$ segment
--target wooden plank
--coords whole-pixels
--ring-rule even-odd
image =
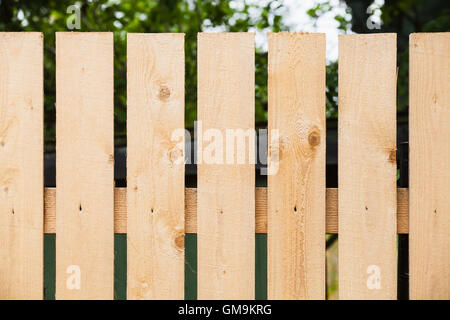
[[[269,115],[268,123],[269,131],[269,172],[268,178],[268,299],[325,299],[325,157],[326,126],[325,113],[325,54],[326,50],[325,34],[308,34],[278,33],[269,35],[268,81]],[[274,129],[278,133],[273,135]]]
[[[114,233],[119,234],[127,234],[127,215],[126,188],[115,188],[114,197]],[[257,187],[255,190],[255,234],[267,234],[267,189],[262,187]],[[326,234],[338,234],[338,188],[326,188]],[[185,188],[185,233],[190,234],[197,234],[197,188]],[[45,188],[44,199],[44,233],[53,235],[56,231],[56,188]],[[409,234],[409,219],[408,188],[397,188],[397,234]]]
[[[199,148],[198,155],[198,299],[254,299],[255,289],[255,174],[254,165],[248,162],[249,144],[254,144],[254,33],[199,33],[198,38],[198,117],[207,141],[208,132],[212,142],[204,142],[204,148]],[[231,163],[225,163],[227,156],[231,156],[220,141],[219,134],[225,142],[226,129],[252,131],[253,135],[245,145],[246,161],[241,165],[234,156]],[[227,139],[227,144],[233,143]],[[240,156],[244,153],[237,151]],[[213,156],[207,158],[208,153]]]
[[[365,35],[342,35],[339,39],[339,105],[338,126],[339,228],[339,299],[396,299],[397,254],[396,249],[396,34],[367,34]]]
[[[56,230],[58,235],[56,239],[56,299],[113,299],[113,243],[114,151],[113,110],[113,33],[69,33],[56,33],[56,155],[56,183],[58,190],[56,197]]]
[[[0,32],[0,39],[0,299],[43,299],[43,294],[43,37],[42,33],[6,33]]]
[[[450,202],[449,198],[450,190],[450,63],[449,55],[450,49],[450,33],[425,33],[410,35],[410,172],[409,181],[410,193],[410,299],[450,299]]]
[[[127,194],[128,222],[127,245],[127,299],[184,299],[184,126],[184,34],[128,34],[127,36],[127,80],[128,85],[127,104]],[[180,128],[182,136],[176,139],[172,136]]]

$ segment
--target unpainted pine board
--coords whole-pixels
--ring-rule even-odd
[[[339,93],[338,140],[339,228],[339,299],[396,299],[397,254],[396,249],[396,91],[396,34],[367,34],[365,35],[343,35],[339,37]]]
[[[127,197],[128,219],[127,242],[127,299],[184,299],[184,129],[184,34],[171,34],[128,34],[127,39],[127,128]]]
[[[43,293],[43,104],[43,33],[32,32],[10,33],[1,31],[0,36],[0,299],[43,299]]]
[[[268,123],[269,131],[269,139],[268,162],[269,168],[267,196],[268,202],[268,299],[325,299],[325,293],[325,155],[326,127],[325,114],[325,57],[326,49],[325,34],[269,33],[268,83],[269,113]]]
[[[450,33],[419,33],[410,35],[410,91],[410,107],[409,111],[410,123],[410,156],[409,172],[410,212],[410,299],[450,299],[450,163]]]
[[[114,221],[114,144],[113,111],[113,33],[73,33],[56,33],[56,214],[56,299],[113,299]]]
[[[114,193],[114,234],[127,234],[127,211],[126,188],[115,188]],[[255,190],[255,234],[267,234],[267,189],[262,187],[257,187]],[[185,204],[184,208],[185,216],[185,233],[192,234],[197,234],[197,188],[185,188]],[[338,188],[326,188],[326,234],[338,234]],[[56,188],[44,188],[44,234],[54,234],[56,231]],[[397,188],[397,234],[409,234],[409,221],[408,212],[409,208],[408,201],[408,188]]]
[[[203,147],[198,149],[198,269],[198,299],[255,299],[255,176],[254,165],[249,156],[252,152],[250,146],[254,141],[254,33],[199,33],[198,38],[198,120],[204,134]],[[232,139],[226,140],[226,129],[249,131],[250,137],[245,144],[244,150],[238,151],[241,156],[245,153],[245,162],[240,164],[236,156],[227,164],[225,142],[233,146]]]

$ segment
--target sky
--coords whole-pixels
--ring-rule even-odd
[[[282,6],[279,13],[283,16],[283,23],[288,26],[290,32],[313,32],[326,33],[327,45],[327,61],[333,61],[337,59],[338,53],[338,47],[337,45],[339,32],[338,27],[339,23],[333,19],[338,14],[344,15],[346,6],[341,1],[337,0],[277,0]],[[316,20],[311,18],[307,13],[308,10],[314,7],[321,2],[329,2],[333,8],[330,12],[322,15]],[[255,41],[257,47],[267,50],[267,31],[249,30],[256,32]],[[269,0],[234,0],[230,2],[230,6],[236,8],[243,8],[245,2],[250,4],[254,3],[263,6]],[[216,32],[220,32],[222,28],[206,28],[205,31]],[[256,18],[259,16],[259,12],[250,10],[250,15]]]
[[[338,57],[338,35],[343,32],[338,29],[339,23],[333,18],[338,15],[346,16],[346,6],[343,1],[335,0],[279,0],[283,5],[283,14],[284,21],[289,27],[289,31],[294,32],[312,32],[325,33],[327,41],[327,61],[335,61]],[[319,3],[323,3],[328,1],[333,9],[329,12],[322,15],[316,20],[307,15],[307,11],[315,6]],[[375,0],[370,7],[371,12],[373,13],[374,21],[381,21],[380,16],[382,12],[378,9],[384,4],[384,0]],[[256,37],[256,45],[267,50],[267,34],[264,32],[257,32]],[[259,3],[264,2],[267,0],[246,0],[249,3]],[[235,5],[239,6],[244,0],[235,0]],[[348,18],[352,17],[349,14]]]
[[[315,20],[308,16],[306,12],[315,6],[319,2],[323,2],[325,1],[309,0],[284,0],[284,4],[288,10],[287,11],[285,18],[286,23],[291,26],[290,31],[305,32],[313,32],[326,33],[327,45],[327,60],[332,61],[336,60],[338,55],[338,44],[337,46],[339,30],[338,29],[339,23],[333,18],[338,14],[344,15],[346,14],[345,10],[346,6],[338,0],[331,0],[330,3],[333,7],[332,11],[328,12],[317,19],[316,24],[314,24]]]

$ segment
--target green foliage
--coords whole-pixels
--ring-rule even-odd
[[[337,117],[337,112],[338,90],[338,65],[337,60],[328,64],[326,68],[326,114],[327,118],[331,118],[336,119]]]
[[[408,48],[409,42],[409,34],[416,32],[446,32],[450,31],[450,8],[447,0],[408,0],[386,1],[380,9],[382,22],[381,29],[368,29],[366,23],[370,14],[367,9],[374,1],[372,0],[346,0],[346,13],[351,14],[352,19],[348,21],[347,14],[343,16],[339,14],[335,14],[334,19],[339,23],[338,27],[343,33],[354,32],[372,33],[381,32],[395,32],[398,36],[398,48],[397,59],[398,68],[397,103],[398,119],[401,121],[407,121],[408,104],[409,52]],[[331,62],[327,67],[327,118],[337,118],[337,71],[338,67],[337,62]],[[319,19],[322,15],[331,13],[334,8],[331,4],[331,1],[325,1],[319,3],[306,12],[312,19]]]
[[[39,31],[44,33],[45,51],[44,55],[45,81],[45,141],[52,146],[55,138],[55,31],[67,31],[66,21],[73,18],[67,11],[68,5],[78,4],[81,9],[81,31],[114,31],[114,53],[115,125],[116,143],[124,143],[126,129],[126,32],[142,33],[159,32],[176,32],[185,33],[186,85],[185,112],[186,126],[191,128],[196,117],[197,83],[197,66],[196,62],[197,46],[197,33],[210,30],[237,32],[257,31],[274,32],[285,30],[281,13],[281,4],[274,0],[267,0],[249,4],[243,1],[187,0],[182,1],[176,0],[159,1],[155,0],[96,0],[75,2],[71,0],[50,1],[36,0],[31,1],[13,0],[0,0],[0,31]],[[257,47],[255,64],[256,70],[256,102],[256,122],[263,122],[267,120],[267,53]]]
[[[387,32],[394,32],[398,33],[398,66],[397,109],[399,113],[399,118],[407,119],[409,95],[409,34],[415,32],[446,32],[450,31],[450,8],[447,1],[437,0],[429,0],[425,1],[419,0],[403,0],[389,3],[381,8],[383,24],[382,31]]]
[[[126,32],[178,32],[185,33],[186,79],[185,84],[186,126],[191,128],[196,117],[197,81],[196,55],[197,51],[196,33],[209,30],[237,32],[258,31],[268,32],[289,31],[283,20],[283,1],[271,0],[254,1],[250,3],[244,0],[233,1],[227,0],[100,0],[79,1],[69,0],[0,0],[0,31],[39,31],[44,33],[45,119],[45,142],[53,146],[55,137],[55,31],[67,31],[66,20],[73,18],[66,9],[75,3],[81,7],[81,31],[114,31],[115,47],[114,57],[115,121],[116,143],[123,144],[126,131]],[[344,33],[351,31],[362,32],[398,32],[398,109],[401,114],[406,114],[408,105],[408,37],[411,32],[450,31],[450,11],[447,0],[409,0],[387,1],[381,8],[383,25],[381,30],[368,30],[365,24],[368,16],[367,8],[373,0],[348,0],[341,3],[346,4],[345,15],[335,14],[334,18],[338,23],[338,28]],[[267,122],[267,52],[261,48],[256,48],[255,103],[256,122],[263,123]],[[327,67],[326,113],[328,118],[337,118],[337,78],[338,63],[331,61]],[[306,12],[314,19],[333,11],[332,1],[320,1]]]

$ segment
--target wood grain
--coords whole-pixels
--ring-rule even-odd
[[[58,235],[56,239],[56,299],[113,299],[113,273],[114,251],[113,217],[114,177],[113,83],[113,33],[69,33],[56,33],[56,183],[58,190],[56,197],[56,230]],[[81,285],[73,278],[81,274]]]
[[[396,299],[397,294],[396,209],[396,34],[367,34],[365,35],[340,35],[339,40],[339,84],[338,153],[339,213],[339,299]]]
[[[35,32],[6,33],[0,32],[0,39],[0,299],[43,299],[43,294],[43,34]]]
[[[325,118],[325,34],[310,34],[279,33],[269,34],[268,83],[269,111],[268,123],[269,133],[268,166],[274,170],[268,176],[268,299],[325,299],[325,293],[325,164],[325,143],[326,139]],[[277,134],[272,134],[275,129]]]
[[[127,234],[127,211],[126,188],[115,188],[114,197],[114,232],[117,234]],[[262,187],[257,187],[255,190],[255,234],[267,234],[267,189]],[[326,188],[326,234],[338,234],[338,188]],[[192,234],[197,234],[197,188],[185,188],[185,233]],[[56,188],[45,188],[44,199],[44,233],[53,235],[56,231]],[[397,234],[409,234],[409,219],[408,188],[397,188]]]
[[[410,35],[410,115],[410,173],[409,177],[410,197],[410,299],[450,299],[450,192],[450,37],[450,33],[424,33]]]
[[[203,141],[205,152],[199,147],[198,154],[198,225],[198,299],[254,299],[255,291],[255,175],[254,165],[247,160],[244,164],[238,164],[235,156],[231,164],[225,163],[225,146],[221,144],[216,135],[209,143]],[[254,33],[199,33],[198,38],[198,118],[205,133],[210,129],[217,130],[225,140],[227,129],[238,129],[254,131]],[[210,162],[205,156],[213,143],[220,146],[214,151],[210,151],[220,160]],[[245,152],[248,156],[249,143],[245,147]],[[254,139],[250,138],[250,144],[254,144]]]
[[[127,39],[127,128],[127,195],[128,221],[127,244],[127,299],[184,299],[184,126],[184,34],[128,34]],[[171,135],[181,128],[181,137],[175,139]]]

